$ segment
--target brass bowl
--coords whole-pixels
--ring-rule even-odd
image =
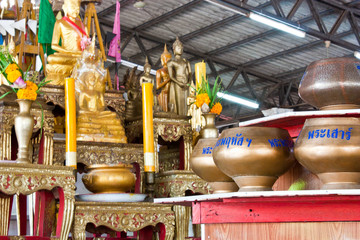
[[[217,138],[209,138],[205,139],[200,139],[194,148],[190,158],[190,162],[192,170],[201,178],[209,183],[209,184],[214,191],[213,193],[235,192],[239,189],[236,183],[228,176],[222,172],[220,170],[214,163],[212,155],[212,151],[217,141]]]
[[[264,127],[242,127],[224,130],[221,135],[215,146],[213,153],[214,162],[219,169],[233,179],[239,187],[239,191],[261,191],[272,190],[272,186],[280,175],[284,173],[293,165],[294,161],[291,151],[293,145],[293,141],[287,131],[283,129]]]
[[[133,165],[129,164],[107,165],[97,164],[95,165],[91,165],[86,168],[88,172],[82,178],[83,183],[88,190],[94,193],[122,193],[130,191],[135,184],[136,179],[135,175],[131,171]]]
[[[322,110],[337,109],[343,109],[360,108],[360,99],[358,96],[360,89],[360,61],[355,58],[329,58],[313,62],[308,66],[300,83],[299,88],[299,96],[306,102]]]
[[[296,158],[301,164],[319,177],[324,184],[322,189],[349,189],[360,188],[360,118],[342,118],[317,118],[307,119],[304,124],[303,128],[295,144],[294,152]]]

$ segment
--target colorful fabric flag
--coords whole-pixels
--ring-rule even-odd
[[[113,39],[110,44],[109,49],[108,55],[114,57],[115,57],[117,63],[121,61],[121,53],[120,44],[121,40],[120,35],[120,4],[118,0],[116,3],[116,11],[114,23],[113,28],[113,33],[117,35],[113,38]]]
[[[120,34],[121,30],[120,29],[120,4],[118,0],[116,2],[116,11],[114,23],[113,28],[113,33],[117,35],[113,38],[113,39],[110,44],[109,49],[108,55],[114,57],[116,62],[117,63],[121,62],[121,50],[120,45],[121,41]],[[118,70],[117,65],[119,64],[116,64],[115,70],[115,77],[116,87],[118,91],[120,87],[120,86],[118,74]]]
[[[50,0],[41,0],[40,4],[39,19],[38,40],[39,43],[43,44],[44,51],[49,55],[55,52],[55,51],[51,49],[51,45],[53,33],[53,29],[56,21],[54,14],[52,10],[52,7],[49,1]]]

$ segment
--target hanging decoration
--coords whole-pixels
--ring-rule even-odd
[[[117,35],[112,39],[112,40],[110,44],[109,49],[108,55],[115,58],[116,63],[115,72],[115,76],[116,88],[118,91],[120,87],[118,73],[118,68],[121,61],[121,50],[120,45],[121,41],[120,34],[120,4],[118,0],[116,3],[116,11],[114,23],[113,28],[113,34]]]

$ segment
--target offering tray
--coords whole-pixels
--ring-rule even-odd
[[[100,193],[96,194],[83,194],[75,195],[75,199],[79,201],[92,202],[143,202],[147,196],[147,194],[127,193]]]

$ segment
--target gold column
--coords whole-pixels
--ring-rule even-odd
[[[6,197],[4,198],[0,198],[0,216],[6,216],[0,218],[0,236],[6,236],[8,233],[9,217],[8,217],[10,213],[10,207],[11,199],[10,197]],[[1,160],[5,159],[10,160],[11,158],[11,130],[8,126],[6,127],[3,126],[1,136],[2,143],[1,156]]]
[[[176,205],[172,207],[175,214],[175,235],[177,240],[184,239],[187,237],[188,233],[189,224],[191,212],[191,207],[187,207]]]
[[[48,132],[46,133],[44,133],[44,165],[53,165],[53,134],[52,134]]]
[[[192,139],[188,136],[184,136],[184,170],[185,170],[191,171],[190,161],[190,157],[192,150]]]
[[[159,170],[159,155],[158,151],[154,151],[155,167],[155,172],[157,172],[158,174]],[[159,138],[158,134],[154,134],[154,147],[157,148],[158,144],[158,136]],[[154,132],[156,132],[155,130]]]
[[[10,203],[10,197],[6,197],[8,198],[0,198],[0,216],[2,216],[0,219],[0,235],[3,236],[7,236],[8,234],[9,217]]]
[[[11,130],[5,129],[2,133],[2,151],[1,160],[5,160],[4,159],[10,160],[11,158]]]

